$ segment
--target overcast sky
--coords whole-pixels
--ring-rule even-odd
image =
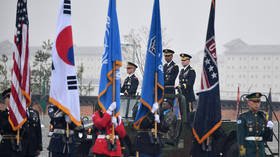
[[[217,53],[223,49],[223,45],[233,39],[240,38],[249,44],[280,44],[280,0],[216,0],[216,20],[215,24],[216,30]],[[162,27],[167,29],[167,38],[172,40],[169,46],[177,52],[185,51],[191,54],[203,50],[206,36],[206,32],[210,7],[210,0],[160,0]],[[80,46],[103,46],[103,42],[105,29],[105,23],[108,7],[108,0],[72,0],[72,21],[74,44]],[[44,40],[50,39],[53,41],[55,37],[57,16],[59,0],[28,0],[28,10],[30,25],[30,46],[40,46]],[[133,28],[137,29],[143,26],[150,28],[152,12],[153,0],[117,0],[117,10],[121,37],[129,32]],[[15,26],[16,0],[0,0],[0,42],[8,39],[12,42]]]

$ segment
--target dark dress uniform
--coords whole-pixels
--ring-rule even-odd
[[[15,140],[16,132],[12,131],[12,127],[11,127],[9,122],[8,120],[8,116],[9,114],[7,109],[4,111],[0,111],[0,133],[2,141],[1,139],[0,142],[0,156],[3,157],[8,157],[12,156],[13,152],[12,148],[12,144],[15,144]],[[10,139],[10,138],[14,138],[15,139]]]
[[[131,74],[133,75],[126,77],[126,78],[123,85],[121,89],[121,93],[124,93],[125,95],[130,97],[131,96],[135,96],[136,94],[137,89],[139,84],[139,81],[135,74]]]
[[[172,61],[169,63],[165,63],[164,66],[163,71],[164,69],[164,90],[165,98],[171,98],[169,99],[173,100],[175,96],[175,91],[174,87],[175,85],[175,81],[177,77],[179,72],[179,68],[178,65],[174,64],[176,63]]]
[[[186,102],[186,109],[187,123],[190,123],[193,119],[194,114],[193,113],[193,102],[195,101],[195,97],[193,88],[196,76],[195,70],[189,65],[188,66],[188,67],[184,69],[185,68],[181,69],[179,76],[179,82],[182,93],[184,95]]]
[[[53,133],[52,133],[48,148],[50,157],[75,157],[75,154],[78,146],[76,144],[76,140],[74,137],[74,130],[77,126],[75,124],[71,122],[70,125],[67,121],[66,123],[65,117],[66,115],[59,109],[56,106],[52,105],[48,107],[48,113],[51,119],[50,123],[53,129]],[[67,135],[67,122],[69,126],[69,135]]]
[[[40,121],[39,112],[30,107],[27,110],[27,120],[23,126],[22,129],[24,133],[23,134],[23,151],[24,157],[35,157],[39,155],[42,150],[42,138],[41,125]]]
[[[140,130],[137,131],[135,142],[136,151],[140,152],[139,153],[140,157],[144,156],[155,157],[159,157],[161,156],[162,148],[164,144],[163,140],[162,139],[163,133],[166,133],[169,129],[169,123],[167,122],[163,122],[164,120],[164,115],[163,117],[161,113],[160,116],[160,121],[162,121],[156,125],[158,125],[158,129],[157,138],[155,138],[154,132],[153,134],[151,130],[154,128],[155,121],[154,114],[151,112],[145,116],[140,125]]]
[[[255,112],[251,111],[249,111],[240,115],[237,121],[238,131],[237,129],[238,135],[238,142],[240,146],[244,146],[246,150],[246,157],[256,157],[258,154],[258,157],[265,157],[265,150],[264,145],[265,141],[269,141],[271,140],[271,136],[273,133],[271,128],[266,127],[267,120],[266,120],[264,112],[260,111]]]
[[[182,68],[179,75],[179,82],[182,92],[182,93],[185,97],[187,103],[195,101],[195,97],[193,87],[195,82],[196,74],[194,69],[189,65],[186,69]]]
[[[0,151],[0,156],[3,157],[18,157],[22,156],[21,151],[22,145],[21,140],[19,145],[16,144],[16,136],[17,132],[15,131],[13,131],[8,119],[9,115],[9,113],[8,109],[4,109],[6,110],[0,110]],[[3,101],[4,100],[10,96],[10,89],[8,89],[4,91],[1,96]]]

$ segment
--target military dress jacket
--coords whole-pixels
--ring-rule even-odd
[[[16,135],[16,132],[12,131],[12,128],[8,120],[8,116],[9,114],[7,109],[4,111],[0,111],[0,134],[2,138],[0,141],[0,156],[9,156],[12,152],[12,140],[10,139],[5,139],[4,136],[9,135]]]
[[[172,61],[168,64],[169,63],[165,63],[163,68],[164,72],[164,92],[166,96],[167,97],[171,96],[175,94],[175,88],[174,90],[175,82],[179,72],[179,68],[178,65],[174,64],[176,63]]]
[[[122,139],[126,136],[126,132],[123,123],[119,121],[118,124],[114,129],[116,137],[114,138],[115,140],[114,145],[115,149],[113,150],[111,150],[109,149],[111,144],[109,137],[112,133],[112,126],[111,117],[108,113],[104,112],[104,113],[100,111],[96,111],[93,115],[92,118],[94,125],[98,130],[97,134],[97,138],[93,145],[92,150],[93,153],[98,155],[115,156],[122,156],[121,146],[120,141],[120,139]]]
[[[40,121],[39,112],[31,108],[28,108],[27,113],[28,113],[27,120],[23,126],[22,129],[24,131],[23,138],[23,153],[27,156],[34,156],[38,155],[41,150],[42,152],[42,136],[41,125]]]
[[[270,138],[273,133],[271,128],[266,127],[267,123],[264,112],[260,111],[256,112],[248,111],[246,112],[241,114],[238,119],[237,122],[237,126],[238,142],[240,146],[242,145],[245,147],[246,151],[246,157],[256,157],[257,154],[258,156],[259,157],[263,157],[265,156],[265,152],[264,143],[267,141],[271,140]]]
[[[74,137],[74,130],[77,126],[72,122],[69,124],[65,119],[65,114],[59,109],[56,106],[52,105],[48,108],[48,113],[51,119],[50,124],[53,128],[53,133],[51,136],[51,137],[48,148],[49,151],[55,154],[59,154],[63,156],[71,155],[76,153],[76,146],[77,148],[76,140]],[[69,127],[69,137],[67,137],[67,123]]]
[[[139,84],[139,81],[135,74],[132,75],[127,77],[126,78],[122,87],[121,88],[121,93],[124,93],[124,95],[129,96],[135,96],[136,94],[137,89]]]
[[[182,91],[182,94],[185,96],[186,102],[187,103],[195,101],[195,97],[193,87],[195,82],[196,74],[194,69],[189,65],[186,69],[182,68],[179,75],[179,81],[180,87]]]

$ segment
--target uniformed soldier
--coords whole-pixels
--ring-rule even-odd
[[[175,52],[173,50],[169,49],[164,49],[163,51],[165,60],[166,62],[163,67],[164,73],[164,97],[169,99],[174,100],[175,95],[175,91],[174,87],[175,85],[175,81],[177,77],[179,72],[179,68],[173,60],[173,55]]]
[[[193,58],[189,55],[185,53],[181,53],[180,55],[181,59],[181,63],[183,67],[180,72],[179,77],[179,85],[181,89],[182,93],[185,97],[186,102],[187,106],[186,105],[187,113],[187,121],[190,122],[190,115],[189,113],[193,111],[193,104],[195,100],[195,97],[193,88],[195,81],[196,75],[195,71],[190,65],[190,59]]]
[[[112,116],[113,112],[116,108],[116,102],[113,102],[109,107],[107,111],[106,112],[102,112],[101,110],[96,111],[92,116],[93,123],[97,130],[96,135],[97,133],[97,137],[92,148],[92,152],[98,157],[108,156],[121,157],[122,153],[120,139],[125,139],[123,138],[127,137],[125,129],[120,116],[116,117]],[[114,134],[112,134],[113,132],[113,125],[114,127]]]
[[[8,119],[9,115],[9,111],[8,108],[10,101],[10,96],[11,90],[10,88],[4,91],[3,91],[1,96],[3,102],[0,103],[0,156],[7,157],[18,157],[22,156],[21,151],[21,143],[18,145],[17,146],[16,140],[16,136],[17,132],[15,131],[13,131]]]
[[[125,94],[124,95],[129,97],[137,95],[136,94],[136,93],[139,83],[139,81],[135,74],[135,72],[138,66],[135,64],[131,62],[128,62],[127,65],[127,72],[128,76],[126,78],[122,87],[121,88],[121,93]]]
[[[38,111],[32,108],[32,106],[29,106],[27,110],[27,120],[23,126],[22,128],[23,134],[23,151],[24,157],[34,157],[39,156],[40,152],[41,150],[42,152],[42,136],[40,119]]]
[[[48,108],[48,113],[51,120],[50,123],[51,127],[51,134],[48,135],[51,136],[51,137],[48,148],[49,152],[49,157],[75,157],[75,155],[77,148],[76,140],[74,137],[74,130],[76,126],[65,113],[56,106],[51,104]],[[68,129],[67,127],[68,124]]]
[[[176,128],[177,120],[176,114],[173,111],[173,101],[170,100],[165,98],[161,106],[161,110],[162,124],[161,123],[162,128],[161,130],[167,133],[164,134],[166,139],[166,142],[167,144],[176,145],[178,136]]]
[[[140,125],[140,128],[137,132],[137,134],[135,142],[136,151],[139,152],[139,156],[142,157],[160,157],[163,145],[164,144],[162,140],[162,132],[166,133],[167,129],[168,131],[168,126],[163,126],[161,122],[163,117],[158,115],[160,114],[155,114],[155,113],[159,108],[159,107],[158,103],[154,103],[152,107],[152,110],[145,116],[144,117]],[[157,133],[157,137],[155,137],[155,129],[154,131],[156,121],[158,128]]]
[[[240,156],[251,157],[263,157],[265,156],[265,152],[264,143],[267,141],[271,141],[272,133],[273,135],[273,130],[272,130],[274,125],[272,121],[268,121],[264,112],[260,111],[259,110],[261,102],[261,98],[262,94],[258,92],[254,93],[252,93],[246,96],[247,100],[247,104],[250,110],[246,112],[241,114],[238,118],[237,123],[238,129],[237,127],[238,140],[240,151]]]

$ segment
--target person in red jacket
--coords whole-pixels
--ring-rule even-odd
[[[106,112],[104,112],[100,110],[96,111],[92,116],[92,118],[94,125],[98,130],[97,133],[97,137],[95,142],[92,148],[92,152],[98,157],[99,156],[107,156],[118,157],[122,156],[122,154],[120,140],[126,137],[126,132],[120,116],[112,116],[112,114],[116,107],[116,102],[113,102],[110,106]],[[114,126],[114,130],[115,134],[113,138],[112,137],[112,126]]]

